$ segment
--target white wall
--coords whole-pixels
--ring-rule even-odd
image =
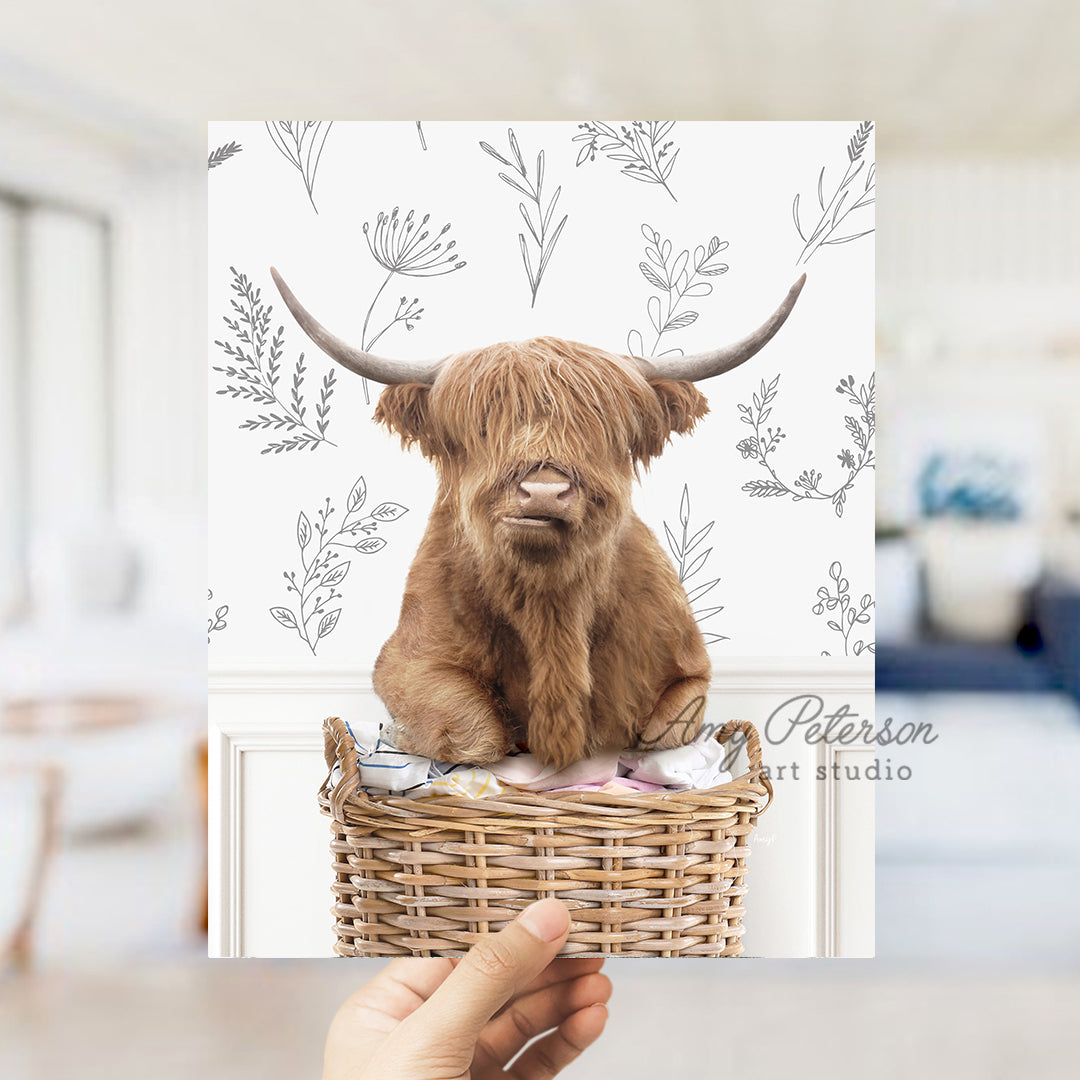
[[[527,166],[545,151],[544,204],[562,186],[552,225],[568,216],[532,306],[519,245],[521,196],[497,175],[511,170],[480,149],[481,140],[510,156],[506,123],[424,123],[425,151],[413,121],[333,123],[309,197],[302,174],[285,159],[261,122],[212,122],[209,149],[239,142],[241,148],[210,171],[209,283],[210,615],[228,606],[210,637],[215,764],[226,883],[216,938],[222,951],[301,956],[325,938],[327,875],[291,874],[284,866],[322,867],[326,833],[315,827],[319,729],[323,716],[377,708],[366,688],[377,651],[395,625],[405,576],[421,537],[435,488],[430,466],[372,423],[360,380],[339,369],[324,439],[312,449],[272,449],[296,430],[240,428],[253,418],[284,414],[298,357],[305,354],[304,402],[310,427],[322,381],[335,366],[301,334],[274,290],[267,268],[275,264],[310,309],[335,332],[356,342],[390,320],[402,296],[425,308],[411,332],[398,322],[379,339],[374,351],[418,360],[489,342],[548,333],[626,352],[629,331],[647,326],[651,286],[638,267],[646,259],[643,223],[672,241],[671,261],[718,236],[727,273],[701,279],[713,293],[686,299],[677,312],[696,311],[696,321],[664,334],[659,349],[701,350],[735,339],[762,322],[805,268],[809,283],[786,326],[761,356],[705,386],[712,412],[691,438],[678,439],[645,477],[634,498],[639,514],[663,537],[665,522],[678,534],[683,487],[689,492],[690,534],[712,521],[711,554],[686,587],[717,582],[697,606],[721,608],[702,623],[713,659],[718,710],[760,709],[773,689],[847,672],[832,691],[858,698],[873,686],[870,652],[845,667],[844,654],[873,641],[873,618],[844,641],[813,608],[839,562],[855,602],[873,591],[873,470],[857,472],[840,513],[828,498],[804,498],[795,481],[806,468],[822,472],[821,491],[833,492],[850,476],[839,457],[853,445],[844,417],[860,413],[836,388],[843,377],[865,386],[873,375],[873,235],[819,249],[804,265],[791,207],[798,193],[804,222],[814,221],[819,171],[826,205],[849,163],[848,146],[857,124],[678,124],[665,136],[681,151],[664,188],[627,179],[604,157],[575,166],[580,129],[571,122],[512,124]],[[818,925],[826,794],[811,783],[778,799],[775,844],[754,863],[764,881],[757,916],[760,951],[801,955],[842,947]],[[351,568],[329,610],[341,608],[334,629],[316,641],[321,615],[308,626],[310,644],[269,610],[297,607],[283,574],[303,574],[297,533],[315,525],[327,499],[337,524],[359,476],[367,483],[366,512],[387,501],[408,508],[373,534],[387,543],[372,555],[341,548]],[[396,207],[449,229],[466,266],[436,278],[393,276],[368,320],[369,306],[387,275],[369,253],[362,228]],[[277,402],[243,400],[227,388],[243,388],[238,365],[213,341],[237,341],[222,316],[235,318],[232,268],[247,275],[269,313],[269,336],[283,328]],[[780,376],[764,426],[784,429],[772,466],[789,490],[779,497],[753,498],[742,486],[770,475],[736,446],[752,432],[739,411]],[[866,206],[834,238],[873,228],[873,206]],[[853,201],[863,194],[874,147],[870,139]],[[852,863],[868,871],[872,843],[864,839]],[[751,668],[752,702],[737,696]],[[869,949],[864,928],[852,951]]]
[[[65,536],[72,524],[98,524],[106,515],[139,550],[144,605],[167,621],[197,623],[204,591],[205,456],[201,301],[204,278],[201,238],[205,217],[201,162],[176,145],[88,122],[75,104],[57,116],[55,102],[36,102],[33,88],[25,88],[0,114],[0,189],[26,206],[18,231],[9,213],[3,222],[3,284],[9,317],[0,321],[0,370],[5,408],[17,414],[4,426],[7,451],[2,489],[6,506],[24,506],[11,526],[39,554],[43,535]],[[6,542],[16,560],[15,539]]]
[[[952,436],[1029,461],[1025,499],[1043,523],[1053,557],[1064,512],[1080,507],[1080,436],[1074,418],[1080,387],[1080,209],[1074,195],[1080,182],[1080,163],[1048,154],[1040,158],[903,159],[889,167],[879,247],[879,343],[884,406],[881,419],[882,461],[878,491],[878,517],[887,524],[911,524],[915,516],[914,478],[929,445]],[[1076,565],[1077,556],[1057,555]]]
[[[531,308],[518,245],[520,196],[497,178],[501,167],[478,147],[481,139],[508,153],[505,124],[424,124],[428,151],[422,151],[413,122],[336,123],[327,138],[315,184],[316,215],[298,172],[280,155],[261,123],[214,122],[208,141],[213,148],[236,140],[244,149],[210,172],[209,320],[211,339],[222,339],[232,293],[230,266],[248,275],[272,309],[271,326],[285,328],[280,384],[284,398],[300,352],[306,361],[305,403],[312,415],[320,381],[335,365],[303,336],[277,296],[267,270],[274,263],[317,316],[345,338],[359,339],[370,300],[386,275],[366,250],[362,227],[393,207],[429,214],[436,230],[447,221],[467,266],[455,273],[423,279],[394,276],[370,324],[384,324],[401,296],[419,297],[425,311],[410,333],[399,324],[377,342],[385,353],[420,359],[495,340],[551,333],[623,351],[629,329],[645,326],[650,287],[637,267],[645,258],[641,223],[651,224],[680,251],[720,236],[729,272],[707,279],[715,292],[682,305],[701,314],[693,326],[666,334],[662,348],[704,349],[743,335],[773,309],[802,269],[790,209],[796,192],[812,204],[819,170],[843,172],[852,124],[677,124],[671,135],[682,150],[670,178],[678,203],[659,187],[627,180],[606,160],[575,168],[574,123],[516,124],[515,129],[528,162],[544,148],[548,191],[563,185],[557,212],[570,218],[549,263],[535,306]],[[785,429],[775,467],[790,486],[810,466],[821,471],[830,492],[847,473],[836,457],[851,444],[844,417],[855,411],[834,388],[849,373],[863,384],[873,373],[873,236],[813,255],[806,289],[782,334],[753,362],[704,386],[713,411],[691,438],[679,438],[652,468],[635,498],[640,514],[662,536],[665,521],[677,528],[682,486],[689,485],[692,529],[714,521],[711,557],[689,585],[720,578],[708,600],[724,608],[702,628],[725,638],[712,648],[717,663],[730,656],[811,655],[837,650],[825,621],[810,611],[834,561],[841,561],[856,596],[872,591],[873,472],[858,475],[840,519],[828,502],[749,497],[741,485],[769,475],[735,448],[751,429],[740,421],[739,404],[750,405],[762,382],[781,376],[768,425]],[[211,581],[216,603],[229,603],[229,627],[213,636],[212,666],[221,670],[252,662],[368,667],[394,625],[404,576],[422,533],[435,485],[428,465],[371,422],[359,379],[339,369],[326,435],[336,446],[263,454],[276,433],[238,429],[248,419],[283,410],[219,393],[237,380],[210,371]],[[299,568],[295,529],[301,511],[312,521],[327,497],[340,519],[347,494],[361,475],[368,485],[368,509],[386,500],[403,504],[409,513],[377,530],[387,545],[375,555],[353,555],[337,629],[311,652],[296,632],[274,622],[270,606],[292,606],[281,575]],[[227,357],[210,341],[207,366],[227,366]]]

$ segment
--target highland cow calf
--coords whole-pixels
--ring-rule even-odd
[[[327,354],[357,374],[386,384],[374,417],[436,464],[439,494],[406,583],[398,627],[378,655],[373,685],[398,723],[400,748],[447,762],[490,763],[521,741],[542,761],[562,767],[606,747],[673,746],[691,739],[700,726],[711,669],[706,647],[672,563],[630,504],[637,468],[659,455],[673,433],[688,433],[709,408],[693,381],[720,374],[747,360],[770,340],[790,313],[805,280],[800,278],[768,323],[728,349],[645,361],[550,337],[498,344],[429,364],[395,363],[355,349],[329,333],[301,306],[275,270],[271,273],[299,325]]]

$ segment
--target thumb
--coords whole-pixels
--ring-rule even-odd
[[[454,1051],[461,1047],[471,1061],[473,1045],[485,1025],[504,1004],[529,984],[555,957],[569,932],[570,916],[565,906],[553,897],[533,903],[515,920],[497,934],[486,937],[476,944],[429,999],[400,1026],[411,1028],[406,1045],[422,1054],[435,1049],[445,1052],[452,1041]]]

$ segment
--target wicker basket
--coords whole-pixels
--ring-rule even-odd
[[[752,723],[731,721],[716,736],[723,744],[737,731],[745,732],[750,770],[735,780],[709,790],[626,795],[592,791],[541,793],[517,792],[476,799],[443,795],[423,799],[370,795],[360,788],[355,744],[343,720],[331,718],[323,723],[327,764],[342,766],[339,783],[324,782],[319,798],[322,811],[332,818],[336,953],[342,956],[460,956],[485,933],[496,932],[535,899],[555,895],[571,909],[572,928],[560,956],[735,956],[741,954],[749,836],[773,789],[762,769],[760,740]]]

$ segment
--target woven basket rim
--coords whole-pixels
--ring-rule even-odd
[[[755,810],[755,817],[769,808],[774,798],[773,789],[761,758],[760,736],[751,721],[731,720],[713,736],[722,746],[738,731],[745,735],[750,768],[738,777],[711,788],[680,791],[621,793],[594,791],[573,791],[531,792],[509,786],[500,794],[490,796],[432,795],[411,798],[400,794],[372,795],[360,786],[355,744],[347,725],[340,717],[327,717],[323,723],[326,762],[329,770],[318,794],[322,812],[342,821],[345,805],[362,813],[369,810],[404,817],[439,816],[441,811],[466,811],[474,815],[520,814],[525,806],[555,813],[576,808],[578,814],[635,809],[677,815],[691,811],[691,807],[750,795],[769,800]],[[341,776],[336,786],[329,783],[336,764],[341,766]],[[543,813],[530,819],[530,824],[542,826]],[[449,818],[459,815],[445,812]]]

